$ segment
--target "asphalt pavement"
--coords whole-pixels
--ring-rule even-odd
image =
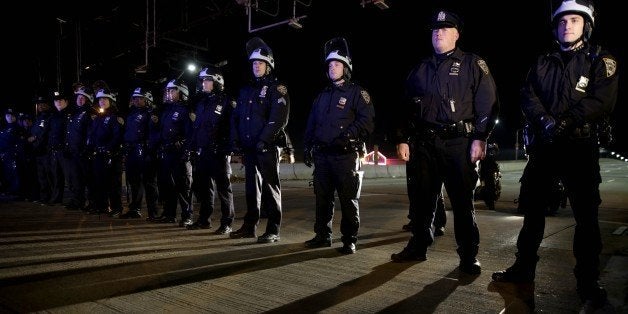
[[[513,262],[516,239],[524,217],[516,213],[516,202],[523,161],[502,161],[502,193],[494,211],[489,211],[481,200],[475,203],[481,238],[479,259],[482,264],[482,274],[474,276],[459,272],[453,229],[453,214],[447,210],[448,221],[445,233],[429,248],[427,262],[392,263],[389,256],[403,248],[411,234],[400,229],[407,221],[408,206],[403,165],[370,165],[365,167],[365,179],[360,201],[361,225],[356,254],[344,255],[336,251],[340,246],[340,213],[337,207],[332,248],[307,249],[302,243],[313,236],[314,212],[314,193],[310,184],[311,170],[300,164],[282,164],[283,220],[279,243],[257,244],[254,239],[230,239],[226,236],[211,234],[219,225],[219,210],[212,216],[214,227],[209,230],[187,230],[175,224],[154,224],[141,219],[120,219],[20,201],[0,203],[0,312],[95,313],[472,313],[572,313],[581,311],[582,305],[576,294],[573,272],[572,238],[575,224],[568,205],[547,220],[535,284],[520,285],[491,282],[491,273],[509,266]],[[601,188],[603,202],[600,208],[600,225],[604,246],[601,258],[601,278],[609,294],[609,302],[599,313],[628,313],[628,163],[604,158],[601,163],[603,181]],[[234,192],[237,218],[233,227],[240,227],[245,210],[243,182],[239,165],[234,165]],[[266,222],[263,218],[257,233],[263,233]]]

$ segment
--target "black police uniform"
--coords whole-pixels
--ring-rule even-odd
[[[361,170],[360,153],[365,141],[374,130],[374,109],[368,93],[361,86],[349,81],[338,85],[332,83],[321,91],[315,100],[309,115],[305,136],[305,143],[306,151],[312,149],[314,165],[314,186],[316,197],[316,219],[314,230],[318,238],[330,239],[332,234],[332,226],[334,210],[334,194],[337,190],[342,212],[341,226],[342,241],[345,245],[357,243],[358,230],[360,225],[359,208],[359,200],[363,174]]]
[[[230,122],[233,106],[228,96],[222,92],[204,93],[196,107],[191,144],[191,148],[198,156],[193,173],[193,190],[200,204],[199,216],[195,225],[202,228],[211,227],[211,216],[214,210],[214,201],[216,192],[221,203],[221,210],[220,229],[222,233],[230,229],[234,219],[234,214],[233,194],[230,179],[231,171],[229,150],[230,146]]]
[[[20,185],[17,166],[17,160],[20,142],[20,138],[22,137],[23,133],[17,122],[7,123],[0,131],[0,161],[2,164],[2,174],[3,178],[4,192],[13,197],[17,196],[19,193]],[[17,117],[16,113],[11,110],[13,109],[8,109],[5,114],[13,114]]]
[[[159,132],[158,128],[159,118],[152,108],[148,107],[137,107],[133,106],[126,119],[124,138],[124,143],[126,154],[125,166],[126,170],[125,175],[130,188],[129,214],[120,217],[141,218],[140,212],[144,194],[146,194],[146,204],[148,212],[148,220],[152,220],[157,217],[157,204],[159,196],[157,184],[157,157],[155,151],[149,146],[152,133]]]
[[[279,235],[282,216],[281,201],[281,190],[279,178],[279,145],[284,147],[285,143],[278,143],[277,139],[288,121],[290,102],[286,87],[278,82],[274,75],[270,74],[253,80],[251,84],[241,89],[232,117],[231,134],[232,145],[240,147],[244,155],[247,212],[244,218],[244,224],[239,231],[248,236],[253,236],[259,223],[262,198],[268,211],[268,219],[265,234]],[[262,197],[263,192],[267,193],[268,197]]]
[[[69,159],[68,166],[69,188],[71,193],[71,198],[67,207],[69,209],[77,209],[84,210],[86,203],[86,187],[91,196],[93,192],[92,183],[92,171],[86,146],[89,128],[96,114],[92,108],[90,103],[87,103],[82,106],[75,106],[72,114],[69,119],[66,134],[66,157]]]
[[[552,198],[553,185],[558,180],[562,181],[567,192],[576,223],[573,248],[576,264],[574,270],[580,295],[584,300],[598,293],[599,258],[602,248],[598,218],[598,209],[601,202],[599,188],[601,180],[599,161],[599,148],[597,134],[593,131],[595,123],[613,111],[617,99],[618,81],[615,57],[594,46],[586,46],[578,50],[567,52],[555,52],[541,56],[530,70],[522,92],[522,110],[535,129],[535,142],[531,145],[522,185],[526,186],[530,196],[526,208],[524,222],[517,241],[517,258],[513,270],[519,275],[524,274],[528,280],[533,280],[538,257],[537,252],[544,235],[544,213]],[[543,122],[548,115],[557,120],[554,132],[549,132]]]
[[[405,116],[411,119],[402,132],[401,143],[408,143],[408,139],[414,141],[411,146],[415,149],[410,153],[411,162],[416,163],[417,192],[414,196],[416,222],[413,227],[413,235],[404,251],[413,256],[425,258],[426,250],[434,241],[432,225],[435,207],[443,182],[451,203],[455,220],[454,229],[461,265],[468,265],[475,262],[479,246],[479,232],[475,219],[473,203],[473,193],[478,179],[475,164],[471,163],[469,150],[474,139],[486,141],[491,130],[498,107],[495,83],[484,60],[473,54],[463,52],[458,47],[448,53],[433,56],[422,61],[409,75],[406,83],[407,97],[412,100],[411,112]]]
[[[51,195],[51,188],[52,168],[50,164],[51,159],[48,144],[49,131],[50,129],[49,122],[51,115],[50,111],[43,111],[38,113],[31,129],[31,134],[33,138],[32,144],[37,166],[37,178],[39,189],[39,197],[38,202],[43,204],[49,202]]]
[[[87,144],[89,150],[94,152],[92,163],[92,167],[94,172],[94,178],[98,178],[94,182],[94,205],[92,211],[94,213],[106,213],[113,217],[119,215],[122,211],[122,158],[121,149],[124,131],[124,122],[123,118],[119,116],[116,108],[112,105],[103,112],[99,112],[93,121],[89,135]]]
[[[192,167],[189,154],[189,143],[188,139],[192,129],[192,123],[189,110],[184,102],[175,102],[166,105],[160,116],[159,148],[158,152],[159,156],[158,180],[160,195],[163,201],[163,212],[160,221],[167,223],[172,223],[176,222],[176,218],[177,200],[181,208],[181,222],[182,224],[191,219],[193,214],[192,205],[191,189],[192,179]]]
[[[67,105],[64,109],[55,111],[50,118],[50,130],[48,139],[48,143],[50,154],[50,163],[52,171],[51,184],[51,196],[48,204],[52,205],[61,204],[63,200],[65,187],[66,183],[69,182],[68,164],[66,140],[65,142],[68,123],[72,115],[72,109]]]

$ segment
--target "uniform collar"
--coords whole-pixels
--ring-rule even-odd
[[[464,54],[462,50],[457,47],[452,50],[452,51],[442,54],[438,55],[434,53],[431,58],[431,61],[435,64],[439,64],[439,63],[448,59],[453,59],[462,60]],[[439,59],[444,58],[443,61]],[[447,56],[442,56],[445,55]]]
[[[346,91],[348,88],[352,83],[349,80],[348,82],[345,78],[345,82],[342,84],[341,85],[337,85],[332,82],[327,86],[327,89],[330,90],[336,89],[340,91]]]

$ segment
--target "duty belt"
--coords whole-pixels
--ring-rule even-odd
[[[421,130],[422,136],[432,137],[437,136],[442,139],[451,139],[459,137],[466,137],[470,135],[475,129],[473,123],[469,121],[461,121],[451,124],[438,124],[425,122]]]
[[[218,145],[208,145],[197,149],[197,151],[196,151],[199,156],[204,153],[207,154],[207,153],[218,154],[220,151]]]
[[[170,152],[178,151],[178,150],[182,149],[183,146],[181,142],[169,142],[171,143],[167,143],[161,144],[160,149],[161,151]]]
[[[138,156],[142,156],[147,149],[147,144],[143,143],[127,143],[126,146],[126,151],[127,155],[129,155],[133,153],[137,155]]]
[[[315,144],[312,149],[316,153],[321,153],[333,155],[341,155],[351,153],[360,152],[362,148],[362,142],[358,145],[356,141],[356,144],[351,143],[344,147],[337,146],[325,144]]]

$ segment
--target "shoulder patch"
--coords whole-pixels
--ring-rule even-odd
[[[194,122],[196,119],[196,114],[192,112],[189,114],[189,116],[192,122]]]
[[[279,84],[277,87],[277,91],[283,96],[285,96],[287,93],[287,87],[285,85]]]
[[[366,104],[370,104],[371,101],[369,93],[365,90],[361,90],[360,92],[361,96],[365,102]]]
[[[124,125],[125,123],[124,119],[122,117],[118,116],[117,118],[117,122],[121,125]]]
[[[604,62],[606,70],[606,76],[609,77],[615,74],[616,70],[616,62],[614,59],[604,57],[606,58],[602,58]]]
[[[236,108],[237,106],[237,101],[233,100],[230,102],[232,108]]]
[[[152,115],[151,117],[151,121],[154,123],[158,123],[159,121],[159,119],[157,115]]]
[[[484,60],[481,59],[477,61],[477,64],[484,73],[485,75],[489,75],[490,73],[488,66]]]

